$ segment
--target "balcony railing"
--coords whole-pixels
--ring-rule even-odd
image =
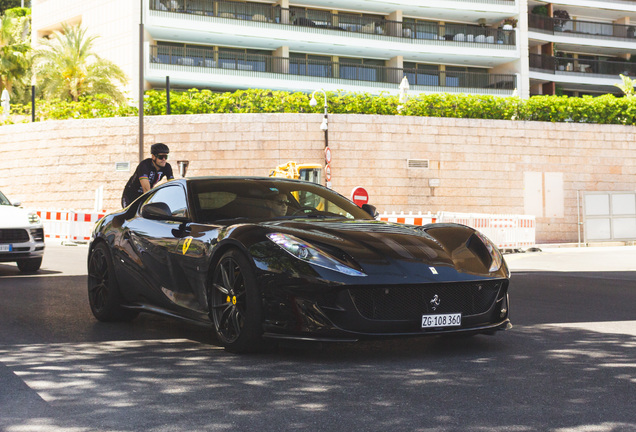
[[[150,10],[236,20],[251,25],[273,24],[283,26],[298,26],[309,32],[327,34],[347,32],[359,37],[382,38],[397,38],[406,43],[446,43],[469,46],[477,44],[491,44],[495,47],[507,47],[516,45],[516,32],[512,30],[504,30],[476,25],[425,23],[413,23],[387,20],[382,16],[373,17],[342,14],[333,14],[328,11],[308,11],[298,8],[284,9],[275,5],[250,3],[221,0],[150,0]]]
[[[492,93],[506,94],[517,87],[516,75],[445,71],[427,71],[414,69],[331,62],[331,61],[310,60],[271,56],[258,54],[241,53],[219,50],[153,45],[150,50],[150,62],[154,64],[176,65],[181,70],[203,73],[207,71],[218,70],[225,72],[238,71],[234,74],[263,77],[263,74],[272,74],[275,79],[288,80],[294,77],[318,78],[322,82],[332,82],[353,84],[380,87],[397,87],[405,74],[408,78],[411,88],[424,87],[452,87],[479,90],[488,90]]]
[[[635,34],[636,30],[635,26],[628,25],[604,23],[576,20],[566,20],[558,18],[552,18],[533,14],[529,14],[528,19],[529,28],[535,30],[549,34],[574,35],[581,37],[599,39],[617,39],[628,40],[636,42]]]
[[[456,0],[456,1],[474,4],[487,4],[506,5],[514,5],[516,4],[516,0]]]
[[[613,76],[615,77],[621,74],[628,76],[636,76],[636,63],[615,61],[604,61],[598,60],[578,59],[566,57],[554,57],[546,55],[534,54],[530,54],[530,69],[532,70],[550,73],[573,74],[591,74]]]

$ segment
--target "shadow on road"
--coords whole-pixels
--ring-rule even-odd
[[[525,326],[493,338],[480,336],[467,340],[441,338],[307,347],[292,346],[255,356],[233,356],[215,347],[185,339],[110,341],[106,342],[0,346],[0,361],[30,387],[20,400],[1,401],[9,413],[21,412],[22,405],[45,403],[59,412],[55,418],[34,416],[32,411],[16,417],[4,416],[0,423],[5,430],[28,424],[47,424],[62,429],[78,426],[114,431],[161,430],[258,430],[419,430],[551,430],[603,423],[615,424],[609,431],[630,430],[635,426],[636,383],[632,383],[634,336],[600,334],[588,331]],[[127,418],[125,425],[116,419]]]
[[[0,282],[0,293],[6,302],[21,305],[15,310],[0,304],[0,325],[9,331],[0,334],[0,377],[12,390],[0,392],[0,430],[93,431],[253,430],[268,431],[297,430],[407,431],[420,430],[451,431],[573,431],[577,430],[628,431],[636,430],[634,365],[635,333],[621,333],[605,323],[634,320],[633,303],[624,301],[634,289],[633,275],[595,273],[592,283],[582,283],[589,275],[545,272],[514,273],[510,296],[514,329],[492,337],[399,339],[348,344],[286,344],[266,353],[249,356],[230,355],[216,346],[208,328],[145,313],[131,323],[107,324],[96,322],[90,313],[85,295],[86,277],[16,278],[9,284]]]
[[[13,265],[9,264],[0,264],[0,278],[5,277],[18,276],[25,277],[29,276],[33,276],[33,274],[29,274],[20,272],[19,268],[14,263]],[[39,269],[36,274],[42,276],[61,274],[63,272],[53,270],[43,269]]]

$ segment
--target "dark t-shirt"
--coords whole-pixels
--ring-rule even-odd
[[[122,205],[127,205],[143,194],[143,189],[140,182],[140,178],[145,178],[149,181],[151,188],[155,186],[164,177],[170,180],[174,179],[173,172],[170,164],[166,163],[165,167],[157,170],[150,157],[142,161],[137,167],[134,173],[128,181],[124,189],[122,199]]]

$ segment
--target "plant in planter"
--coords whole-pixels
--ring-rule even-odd
[[[547,6],[541,5],[537,5],[539,6],[535,6],[532,10],[531,13],[535,15],[548,16],[549,14]]]
[[[555,31],[563,31],[563,26],[564,26],[566,22],[570,20],[570,16],[568,12],[565,10],[555,10],[553,14],[554,30]]]
[[[557,69],[562,71],[565,70],[565,65],[563,62],[563,56],[564,56],[563,52],[557,51],[554,55],[557,68]]]
[[[503,30],[511,30],[517,26],[518,20],[514,18],[508,18],[503,21]]]

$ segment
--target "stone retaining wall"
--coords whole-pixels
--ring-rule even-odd
[[[369,191],[372,203],[381,211],[438,211],[533,214],[537,217],[537,242],[568,242],[577,240],[577,191],[636,191],[636,127],[621,126],[365,115],[329,115],[329,143],[333,153],[332,187],[347,197],[355,186],[364,186]],[[96,188],[104,185],[104,207],[108,210],[118,209],[122,188],[138,162],[138,118],[112,118],[108,119],[55,121],[0,126],[0,150],[3,159],[0,190],[11,198],[20,198],[28,208],[93,209]],[[265,176],[277,165],[291,160],[312,163],[324,163],[324,133],[319,129],[321,114],[212,114],[145,117],[145,154],[153,142],[164,142],[171,147],[170,161],[177,173],[177,160],[190,160],[187,176],[214,175],[238,175]],[[427,160],[428,168],[408,167],[407,160]],[[130,162],[130,172],[116,172],[116,162]]]

